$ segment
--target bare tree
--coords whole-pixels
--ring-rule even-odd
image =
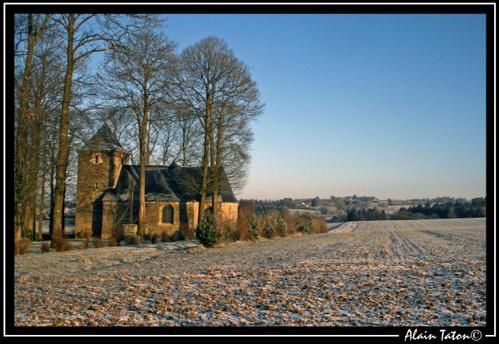
[[[143,236],[145,229],[145,171],[149,153],[148,144],[152,143],[150,136],[151,125],[155,117],[163,113],[163,109],[168,105],[165,101],[167,94],[165,87],[168,83],[168,79],[173,66],[174,56],[174,44],[160,31],[162,23],[157,16],[152,15],[140,19],[141,23],[133,32],[129,32],[121,41],[116,43],[106,57],[106,63],[105,74],[100,77],[105,88],[106,99],[113,104],[116,109],[122,109],[130,112],[135,118],[139,141],[139,154],[140,162],[139,187],[138,234]]]
[[[176,120],[179,139],[179,153],[181,164],[184,166],[188,166],[194,164],[198,160],[200,155],[198,151],[199,151],[200,128],[195,116],[191,115],[188,109],[183,109],[176,112]]]
[[[253,138],[250,122],[260,115],[264,105],[260,102],[258,88],[245,64],[234,56],[227,46],[228,56],[225,66],[227,73],[216,101],[215,114],[216,140],[211,140],[211,145],[215,147],[215,157],[213,183],[213,194],[212,201],[214,205],[214,212],[216,213],[216,206],[221,189],[221,182],[223,178],[222,171],[224,171],[234,187],[239,190],[245,183],[247,172],[247,168],[250,159],[249,148]]]
[[[158,123],[160,146],[159,144],[160,152],[158,159],[163,165],[173,162],[179,163],[183,166],[195,165],[200,156],[198,144],[201,133],[199,129],[199,124],[195,116],[191,115],[188,110],[175,102],[172,116],[167,116],[167,120]]]
[[[224,72],[222,66],[223,57],[218,54],[218,47],[209,39],[205,39],[184,50],[181,55],[179,61],[179,66],[176,81],[176,85],[179,91],[179,99],[184,106],[190,109],[191,113],[198,118],[203,131],[203,144],[201,168],[202,168],[202,179],[200,189],[200,199],[198,219],[203,221],[206,204],[206,198],[208,190],[210,155],[210,140],[213,136],[214,128],[214,116],[213,107],[218,85],[223,76]]]
[[[244,187],[247,177],[249,165],[251,157],[250,152],[250,147],[254,137],[251,127],[251,122],[253,118],[252,113],[238,112],[229,107],[224,116],[225,120],[224,126],[222,130],[223,135],[216,135],[220,139],[217,143],[219,154],[216,158],[219,158],[219,166],[223,167],[224,172],[234,191],[240,190]],[[220,192],[221,175],[217,175],[216,186]]]
[[[59,130],[59,134],[55,176],[55,189],[52,224],[52,241],[59,239],[63,234],[64,199],[66,188],[66,181],[68,161],[70,153],[70,135],[71,105],[74,100],[74,75],[89,57],[98,52],[107,51],[110,43],[119,38],[124,28],[120,23],[120,16],[108,16],[104,15],[71,13],[56,15],[54,19],[66,36],[66,58]]]
[[[158,160],[162,165],[166,165],[170,162],[176,161],[180,153],[178,139],[178,129],[177,122],[173,120],[169,121],[165,121],[161,126],[161,130],[159,132],[159,155]]]
[[[218,197],[220,186],[221,170],[224,153],[224,140],[229,133],[226,129],[231,122],[242,116],[256,116],[261,112],[262,106],[259,101],[257,88],[244,64],[237,59],[224,41],[215,37],[208,37],[185,49],[180,56],[180,66],[176,84],[179,90],[179,100],[194,115],[198,118],[203,131],[202,180],[200,194],[199,219],[203,219],[207,193],[211,188],[212,194],[212,208],[215,215],[217,212]],[[243,150],[246,148],[239,145],[238,149]],[[243,128],[250,131],[249,127]]]
[[[40,165],[44,158],[44,141],[50,137],[47,134],[46,126],[51,124],[48,120],[49,116],[55,113],[57,103],[60,102],[62,79],[61,77],[63,70],[59,62],[60,52],[56,33],[50,28],[41,38],[34,55],[34,62],[32,74],[31,99],[31,113],[27,128],[30,135],[28,142],[29,148],[29,156],[24,157],[27,165],[27,179],[30,185],[27,195],[24,210],[24,229],[33,233],[32,237],[37,238],[36,231],[37,208],[43,208],[43,196],[37,203],[37,196],[40,191],[44,195],[44,185],[48,171]]]
[[[15,156],[15,237],[20,239],[25,211],[25,198],[28,185],[27,166],[25,158],[29,151],[26,143],[27,139],[27,124],[29,120],[29,106],[31,78],[33,63],[33,56],[35,51],[36,45],[47,26],[51,17],[50,15],[41,15],[27,14],[25,20],[27,27],[26,55],[24,58],[24,66],[22,79],[18,100],[16,137],[15,146],[16,147]],[[18,17],[20,21],[22,17]]]

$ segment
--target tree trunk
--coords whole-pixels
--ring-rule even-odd
[[[29,196],[25,198],[23,203],[22,218],[22,232],[24,232],[24,235],[28,235],[27,234],[32,232],[32,228],[31,227],[33,219],[33,211],[31,201]]]
[[[223,147],[223,133],[224,125],[223,127],[224,116],[223,111],[224,113],[223,107],[220,112],[219,117],[217,128],[216,156],[214,170],[213,198],[213,208],[214,214],[218,214],[218,197],[220,193],[221,183],[221,170],[222,166],[221,166]]]
[[[26,210],[25,200],[26,192],[29,188],[27,184],[28,181],[26,167],[26,159],[28,155],[26,126],[28,121],[29,101],[29,96],[33,59],[36,44],[46,27],[51,16],[47,14],[41,23],[33,20],[33,14],[28,14],[28,34],[27,51],[24,68],[24,72],[19,101],[17,129],[15,141],[15,198],[14,202],[15,210],[15,236],[16,240],[21,238],[23,222],[27,222],[24,217],[27,213],[23,211]]]
[[[42,239],[43,237],[43,225],[45,206],[45,192],[46,188],[45,187],[46,181],[47,171],[44,167],[41,180],[41,189],[40,198],[38,206],[38,233],[36,236],[37,239]]]
[[[142,121],[139,121],[139,128],[140,132],[139,136],[140,154],[140,161],[139,184],[139,199],[138,222],[138,235],[142,237],[145,233],[145,217],[146,213],[145,204],[145,179],[146,175],[145,171],[147,155],[147,133],[148,111],[147,97],[148,96],[144,95],[144,109],[142,117]]]
[[[209,153],[209,144],[210,134],[209,129],[211,125],[210,121],[211,115],[211,100],[208,95],[207,100],[206,109],[204,117],[204,139],[203,148],[202,171],[202,180],[200,194],[200,200],[198,212],[198,223],[201,223],[204,217],[204,210],[206,203],[206,197],[208,182],[208,175]]]
[[[186,166],[187,164],[187,151],[188,147],[187,142],[186,130],[182,129],[182,166]]]
[[[28,173],[29,187],[27,194],[25,218],[24,225],[25,230],[31,232],[33,241],[36,237],[36,210],[38,185],[40,162],[40,145],[41,137],[42,115],[41,103],[44,92],[44,85],[42,81],[38,86],[37,95],[34,102],[34,115],[32,138],[30,148],[31,155],[28,160],[29,166],[27,169]]]
[[[129,186],[130,184],[129,191],[129,200],[130,198],[129,207],[129,222],[130,224],[134,223],[134,209],[135,211],[134,202],[134,187],[135,189],[134,181],[132,177],[129,177]]]
[[[27,115],[29,104],[29,94],[31,78],[32,64],[35,45],[36,42],[33,33],[33,14],[28,14],[28,37],[27,52],[24,69],[24,73],[19,101],[18,117],[16,141],[15,164],[15,236],[16,240],[21,238],[25,206],[24,200],[26,189],[26,166],[25,162],[27,150],[26,149],[26,129]]]
[[[73,45],[74,35],[74,20],[72,20],[68,27],[67,61],[63,95],[59,133],[59,146],[56,165],[56,180],[54,200],[54,213],[52,235],[51,239],[53,242],[63,236],[64,197],[65,191],[66,173],[69,155],[69,138],[70,114],[70,106],[72,95],[72,82],[74,67],[74,49]]]
[[[53,145],[50,149],[50,180],[49,178],[50,186],[50,202],[49,207],[50,205],[49,216],[49,232],[51,239],[52,237],[53,230],[54,216],[54,210],[55,188],[55,149],[56,149]]]
[[[214,120],[214,112],[211,106],[210,117],[209,135],[210,145],[210,165],[211,169],[210,170],[209,177],[211,186],[212,200],[212,205],[211,205],[213,217],[217,218],[217,201],[215,189],[214,177],[216,176],[215,165],[215,149]]]
[[[22,230],[26,233],[34,233],[34,224],[35,218],[34,213],[36,210],[36,197],[38,173],[38,164],[37,157],[39,153],[39,146],[40,136],[39,132],[40,124],[37,119],[30,115],[30,125],[26,127],[26,141],[24,144],[26,155],[24,156],[23,183],[23,193]],[[34,111],[36,114],[37,100],[35,100]]]

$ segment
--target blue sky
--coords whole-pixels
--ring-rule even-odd
[[[442,196],[476,197],[485,195],[485,16],[479,15],[232,15],[167,15],[167,35],[177,43],[180,50],[211,34],[225,39],[236,55],[248,65],[259,87],[266,111],[254,125],[255,141],[252,147],[252,162],[248,183],[238,197],[266,199],[343,195],[372,195],[382,198],[404,198]]]

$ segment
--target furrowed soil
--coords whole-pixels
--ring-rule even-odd
[[[445,219],[447,220],[381,221],[349,223],[328,233],[266,240],[255,243],[238,242],[219,248],[205,249],[192,243],[165,244],[91,249],[66,252],[15,256],[15,326],[485,326],[486,285],[485,266],[485,219]]]

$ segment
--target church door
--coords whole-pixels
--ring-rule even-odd
[[[93,204],[92,226],[92,236],[101,238],[102,228],[102,201],[98,198]]]

